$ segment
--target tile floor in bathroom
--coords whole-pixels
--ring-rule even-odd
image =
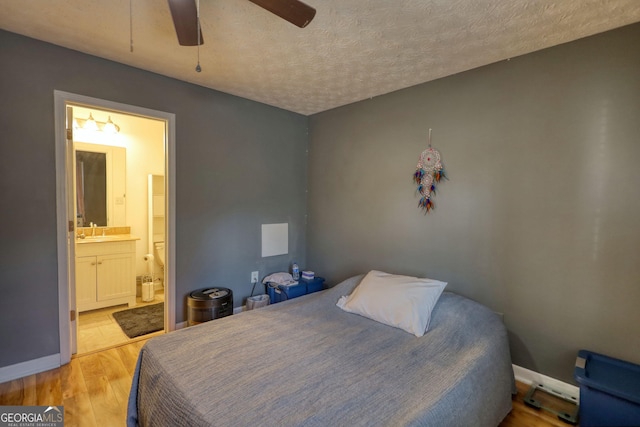
[[[84,354],[103,349],[135,341],[142,337],[138,337],[131,339],[126,336],[111,314],[128,308],[126,304],[79,313],[78,321],[78,336],[77,355]],[[137,307],[158,303],[164,301],[164,290],[156,290],[154,300],[150,302],[142,302],[141,297],[136,297]],[[164,332],[161,331],[143,336],[147,338]]]

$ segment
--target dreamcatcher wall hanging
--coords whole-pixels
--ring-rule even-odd
[[[436,184],[446,177],[442,166],[440,153],[431,146],[431,135],[432,129],[429,129],[429,133],[428,148],[421,153],[414,176],[414,181],[417,185],[417,191],[421,197],[418,204],[419,208],[424,210],[425,214],[431,211],[435,207],[432,199],[435,194],[436,188]]]

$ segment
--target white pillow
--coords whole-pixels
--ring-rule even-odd
[[[431,313],[447,283],[429,279],[390,274],[379,271],[372,270],[363,278],[361,282],[349,296],[342,296],[336,305],[345,311],[363,316],[390,326],[402,329],[418,337],[422,337],[428,329]]]

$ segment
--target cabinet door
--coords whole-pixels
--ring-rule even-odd
[[[96,273],[97,261],[96,257],[80,257],[76,259],[76,299],[77,309],[79,312],[88,309],[86,305],[95,304],[96,298]]]
[[[110,299],[135,295],[136,286],[135,281],[135,262],[133,254],[116,254],[114,255],[107,255],[97,256],[97,300],[102,301]]]

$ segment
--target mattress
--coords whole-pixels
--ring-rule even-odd
[[[471,300],[449,292],[443,293],[433,311],[429,331],[420,338],[403,331],[342,310],[335,305],[339,297],[350,293],[364,276],[356,276],[328,290],[177,331],[149,340],[140,352],[129,399],[127,425],[132,426],[325,426],[497,426],[510,410],[514,381],[506,330],[500,318],[488,308]]]

